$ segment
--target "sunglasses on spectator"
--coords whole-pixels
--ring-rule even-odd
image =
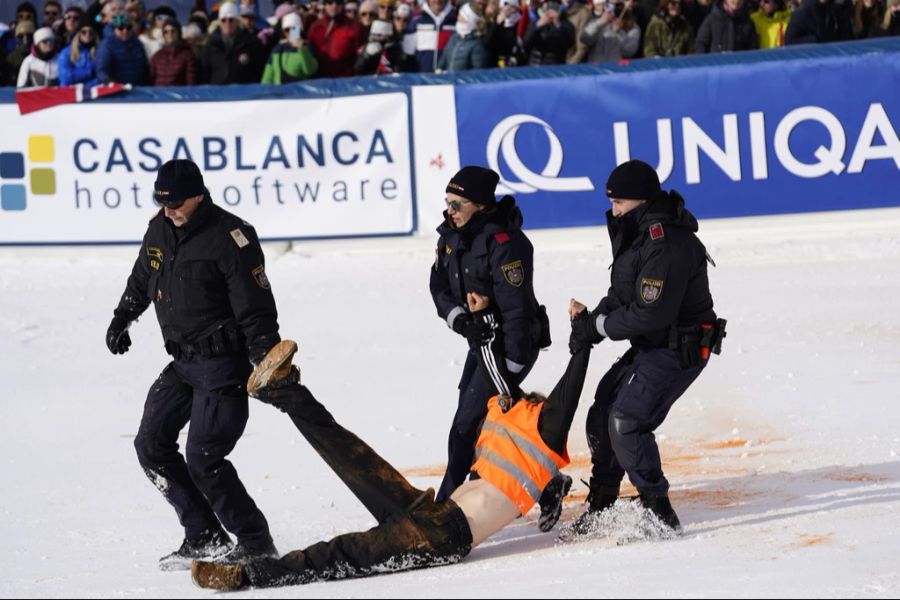
[[[159,15],[155,15],[154,18],[155,20],[162,21],[166,19],[167,17],[167,15],[163,14],[157,14]]]
[[[219,23],[229,23],[234,22],[237,20],[233,18],[222,18],[218,20],[221,22]]]
[[[472,202],[468,200],[458,201],[460,200],[451,200],[445,197],[445,203],[448,208],[452,208],[455,211],[460,211],[462,206],[465,205],[471,204]]]
[[[343,11],[347,14],[353,14],[357,13],[358,9],[356,8],[350,7],[346,7]]]
[[[178,32],[175,28],[164,28],[163,31],[164,35],[175,34]]]
[[[79,19],[79,15],[74,13],[70,13],[70,14],[65,15],[64,20],[67,21],[76,21]]]
[[[377,14],[372,12],[361,12],[359,13],[360,17],[373,17],[377,16]]]
[[[79,31],[80,35],[84,36],[88,35],[91,36],[95,33],[93,29],[91,28],[84,28]]]
[[[129,30],[132,28],[128,25],[121,25],[119,26],[114,27],[114,30],[118,31]]]
[[[55,18],[59,16],[61,14],[57,11],[46,11],[45,9],[44,14],[45,16]]]

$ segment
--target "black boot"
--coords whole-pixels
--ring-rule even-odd
[[[560,518],[563,506],[563,500],[570,490],[572,483],[572,478],[564,473],[558,473],[546,486],[542,493],[539,503],[541,511],[538,523],[540,530],[544,532],[550,531],[556,524]]]
[[[676,532],[681,530],[680,522],[667,496],[651,496],[640,493],[640,500],[642,505],[659,519],[662,523]]]
[[[590,486],[590,490],[586,500],[588,506],[587,510],[574,521],[566,530],[565,537],[570,540],[575,538],[589,535],[596,532],[600,513],[612,507],[618,499],[619,488],[595,485],[592,480]]]
[[[159,568],[164,571],[189,570],[193,560],[214,560],[225,555],[232,549],[233,545],[227,534],[220,529],[203,531],[197,538],[192,539],[186,538],[179,549],[159,559]]]
[[[271,540],[268,544],[260,546],[252,546],[245,543],[239,542],[234,546],[234,549],[222,558],[222,562],[233,564],[246,564],[268,558],[278,558],[278,551]]]

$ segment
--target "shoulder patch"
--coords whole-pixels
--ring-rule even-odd
[[[244,248],[251,243],[239,228],[229,232],[231,236],[239,248]]]
[[[267,290],[270,289],[270,284],[264,269],[264,266],[261,265],[252,270],[252,274],[257,284],[262,288]]]
[[[445,244],[445,254],[451,254],[453,250],[452,249],[449,245]]]
[[[652,240],[656,240],[664,238],[665,234],[664,229],[661,223],[655,223],[649,227],[649,232]]]
[[[658,300],[661,296],[664,284],[663,280],[647,278],[642,278],[641,283],[641,297],[645,304],[651,304]]]
[[[523,265],[521,260],[518,260],[501,266],[501,270],[506,281],[511,285],[515,287],[520,287],[525,279],[525,274]]]
[[[155,270],[159,270],[162,262],[164,261],[164,255],[161,249],[157,247],[149,246],[147,248],[147,254],[150,258],[150,266]]]
[[[505,232],[499,232],[494,235],[495,240],[499,245],[503,245],[511,240],[510,236]]]

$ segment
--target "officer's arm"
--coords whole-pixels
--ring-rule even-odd
[[[430,290],[438,315],[447,322],[448,327],[452,328],[453,322],[458,315],[466,313],[466,308],[461,305],[454,298],[451,291],[448,271],[444,265],[448,248],[442,236],[438,241],[435,253],[435,261],[430,276]]]
[[[598,330],[611,339],[620,340],[659,331],[668,327],[675,323],[687,288],[690,271],[690,261],[674,247],[665,243],[654,243],[642,250],[642,259],[643,267],[635,280],[636,292],[636,300],[610,312],[602,323],[598,322]]]
[[[537,317],[533,286],[533,248],[523,234],[512,236],[508,241],[496,240],[491,255],[491,261],[493,288],[493,301],[502,321],[504,353],[511,371],[518,372],[525,367],[536,345],[533,335],[532,327]]]
[[[506,365],[506,361],[502,351],[494,342],[499,325],[492,311],[485,306],[482,310],[472,310],[473,317],[482,332],[478,340],[473,340],[473,345],[480,369],[488,385],[489,397],[499,394],[518,400],[523,396],[521,389],[513,383]],[[470,310],[473,308],[470,301]]]
[[[126,284],[126,288],[121,297],[118,305],[114,312],[114,316],[130,323],[136,320],[146,310],[150,303],[150,295],[148,291],[149,279],[153,268],[160,269],[162,260],[162,256],[151,255],[148,249],[147,239],[145,235],[138,256]]]
[[[256,232],[252,226],[244,225],[225,234],[229,237],[226,243],[226,263],[223,269],[226,275],[229,299],[234,316],[245,338],[250,359],[256,364],[280,340],[275,302],[265,270],[264,257]]]

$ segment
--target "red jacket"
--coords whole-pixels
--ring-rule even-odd
[[[308,40],[313,49],[319,64],[318,75],[322,77],[340,77],[353,76],[358,49],[366,42],[363,27],[357,22],[340,13],[333,21],[327,18],[322,18],[315,21],[310,28],[308,35]]]
[[[177,47],[164,47],[155,53],[149,64],[149,76],[150,84],[154,86],[191,86],[197,84],[198,76],[198,62],[188,43],[182,41]]]

